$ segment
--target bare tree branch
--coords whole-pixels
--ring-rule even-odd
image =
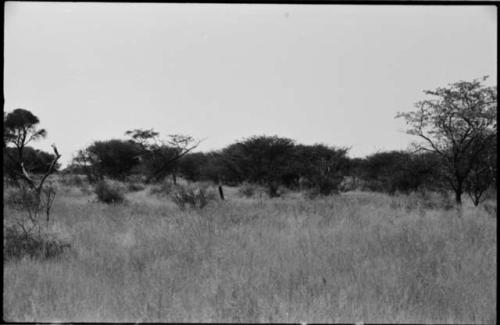
[[[61,156],[58,151],[55,145],[56,144],[52,144],[53,152],[54,150],[55,157],[51,163],[47,171],[42,178],[38,186],[37,187],[37,192],[40,192],[42,188],[45,181],[49,175],[53,173],[55,165]]]

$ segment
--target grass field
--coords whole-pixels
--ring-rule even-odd
[[[147,190],[127,194],[127,203],[118,205],[107,205],[95,202],[92,194],[84,194],[76,187],[61,185],[53,207],[51,231],[71,241],[72,250],[56,259],[44,261],[25,259],[4,262],[3,312],[5,321],[28,322],[96,322],[329,322],[496,323],[497,254],[496,215],[480,207],[464,206],[461,211],[424,207],[412,196],[390,196],[374,193],[350,192],[325,198],[308,199],[295,192],[278,199],[237,197],[235,189],[227,188],[225,202],[213,202],[202,210],[192,209],[181,210],[167,198],[149,195]],[[4,207],[5,223],[14,212]]]

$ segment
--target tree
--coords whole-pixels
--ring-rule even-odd
[[[267,186],[271,197],[278,197],[278,187],[281,183],[293,158],[294,141],[287,138],[281,138],[277,136],[254,136],[226,147],[222,152],[225,168],[233,178],[261,184]]]
[[[141,154],[142,161],[146,171],[149,175],[146,181],[158,180],[171,173],[174,184],[176,183],[176,177],[178,169],[178,160],[196,148],[202,141],[196,141],[192,136],[177,134],[169,135],[169,139],[166,141],[159,140],[159,133],[152,129],[146,130],[142,129],[127,130],[125,134],[131,137],[131,141],[140,145],[142,149]]]
[[[13,202],[16,207],[21,210],[27,212],[28,220],[21,220],[16,223],[21,229],[25,236],[29,236],[33,229],[37,228],[40,236],[40,214],[45,212],[48,226],[50,211],[56,192],[52,186],[44,186],[48,176],[56,170],[58,161],[61,156],[53,143],[52,146],[54,153],[52,160],[44,170],[43,174],[37,177],[31,174],[30,166],[27,164],[26,153],[32,152],[32,150],[27,150],[27,144],[45,137],[47,134],[46,129],[38,129],[39,119],[34,114],[27,110],[18,108],[6,115],[4,111],[4,138],[3,145],[4,153],[13,165],[12,171],[15,175],[18,192],[14,195]]]
[[[348,148],[334,148],[319,144],[314,145],[300,145],[296,146],[294,163],[290,167],[296,175],[302,178],[311,187],[315,188],[320,195],[328,195],[334,192],[338,192],[340,184],[349,167],[349,160],[347,157]]]
[[[234,185],[239,183],[244,180],[241,175],[233,170],[233,163],[227,159],[228,157],[222,153],[222,149],[217,151],[212,151],[205,154],[206,161],[200,166],[200,178],[203,180],[207,180],[212,181],[218,183],[222,183]]]
[[[173,183],[176,184],[177,174],[178,170],[178,166],[179,160],[199,145],[199,142],[195,144],[195,140],[191,136],[178,134],[172,134],[174,135],[169,135],[168,146],[170,150],[169,150],[167,155],[164,155],[165,161],[164,166],[160,168],[157,172],[158,173],[170,167],[170,172],[172,176]]]
[[[88,148],[78,150],[77,154],[73,157],[72,162],[68,168],[69,169],[76,173],[80,172],[86,175],[89,183],[95,183],[99,181],[103,180],[104,175],[99,168],[97,155],[89,151]]]
[[[136,129],[132,130],[125,131],[125,135],[127,135],[131,137],[133,141],[140,145],[144,150],[150,150],[153,146],[158,145],[158,139],[159,133],[155,131],[152,129],[147,130],[143,129]]]
[[[54,158],[37,184],[36,180],[31,176],[26,168],[25,153],[27,144],[40,139],[46,137],[47,133],[45,129],[38,129],[39,119],[34,114],[27,110],[18,108],[4,116],[4,143],[3,141],[4,154],[17,166],[16,170],[17,176],[24,180],[29,186],[39,194],[41,193],[45,181],[50,174],[54,172],[57,165],[57,161],[61,157],[54,144],[52,145],[54,153]],[[16,157],[8,146],[13,146],[17,154]]]
[[[178,167],[180,174],[186,179],[190,181],[200,181],[203,175],[203,167],[207,165],[209,160],[206,154],[201,152],[196,152],[194,153],[190,153],[186,155],[179,160]]]
[[[4,111],[4,152],[9,159],[17,166],[17,174],[23,176],[24,150],[28,143],[45,137],[47,133],[45,129],[38,129],[39,119],[34,114],[27,110],[19,108],[7,114],[6,116]],[[9,145],[13,146],[17,152],[15,154],[10,150],[6,150]]]
[[[462,81],[451,84],[447,87],[439,88],[433,91],[423,91],[427,95],[435,97],[415,103],[416,111],[404,113],[398,113],[397,118],[404,118],[409,128],[406,133],[422,138],[423,142],[417,145],[418,149],[434,152],[439,155],[444,171],[444,176],[450,188],[454,190],[456,203],[460,205],[467,180],[475,167],[480,162],[480,158],[490,145],[492,141],[497,135],[497,87],[488,87],[481,83],[488,78],[484,77],[470,82]]]
[[[388,151],[376,153],[365,158],[360,168],[361,176],[366,182],[367,187],[372,190],[385,192],[393,194],[397,191],[407,193],[423,188],[431,188],[439,181],[440,177],[439,161],[436,158],[434,153],[416,153],[401,151]]]
[[[111,139],[113,140],[101,141],[96,141],[83,151],[78,154],[74,162],[79,162],[91,168],[91,175],[95,175],[94,178],[101,179],[105,176],[116,179],[122,179],[131,174],[132,170],[140,163],[140,155],[142,151],[139,145],[131,141],[127,141],[118,139]]]

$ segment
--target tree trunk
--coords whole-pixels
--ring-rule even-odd
[[[455,191],[455,196],[456,204],[460,206],[462,204],[462,200],[461,198],[463,193],[463,189],[461,181],[456,188]]]
[[[172,180],[174,185],[177,185],[176,173],[174,170],[172,173]]]

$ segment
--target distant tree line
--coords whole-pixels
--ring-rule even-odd
[[[244,183],[258,184],[266,188],[271,197],[279,196],[279,188],[285,188],[295,190],[313,190],[322,195],[327,195],[350,189],[377,191],[391,194],[398,193],[408,193],[419,190],[427,190],[440,191],[449,189],[447,183],[447,170],[439,155],[433,152],[389,151],[375,153],[364,158],[351,158],[347,156],[348,149],[328,146],[321,144],[310,145],[298,144],[293,140],[276,136],[254,136],[234,143],[220,150],[208,152],[190,152],[176,159],[182,151],[166,145],[160,146],[153,150],[146,150],[133,140],[118,140],[96,141],[78,154],[67,168],[68,172],[86,174],[91,182],[107,177],[123,181],[132,175],[141,176],[155,182],[171,176],[174,183],[179,176],[191,182],[208,181],[234,186]],[[496,176],[475,171],[467,180],[467,190],[472,196],[474,191],[483,192],[492,186],[496,187]],[[496,174],[496,159],[480,161],[488,165],[491,172]],[[162,167],[161,177],[151,178]],[[171,161],[166,166],[164,161]]]
[[[245,182],[258,184],[266,187],[271,197],[278,196],[278,187],[298,188],[300,182],[308,187],[317,187],[320,193],[327,194],[337,191],[341,182],[349,167],[349,159],[346,155],[348,149],[329,147],[322,145],[297,145],[293,140],[276,136],[255,136],[232,144],[221,150],[205,153],[199,152],[189,153],[197,144],[191,137],[177,135],[170,136],[168,141],[157,140],[158,133],[153,130],[135,130],[125,132],[133,137],[129,140],[114,139],[105,141],[96,141],[86,148],[79,151],[66,170],[87,175],[91,182],[107,177],[122,180],[131,175],[141,175],[151,182],[158,181],[170,176],[175,184],[178,175],[190,181],[211,181],[224,184],[235,185]],[[148,143],[142,138],[133,136],[138,134],[147,135]]]
[[[148,182],[158,182],[169,176],[175,184],[179,175],[189,181],[209,181],[230,185],[249,183],[258,184],[266,188],[271,197],[279,196],[280,188],[313,190],[322,196],[353,188],[391,193],[407,193],[419,190],[454,191],[457,205],[462,203],[462,193],[468,193],[477,206],[489,188],[497,188],[497,160],[496,87],[487,87],[482,84],[483,79],[470,82],[460,82],[425,93],[435,98],[416,103],[416,111],[398,114],[409,126],[408,133],[416,136],[424,142],[415,143],[412,150],[379,152],[364,158],[351,158],[347,156],[348,148],[328,146],[323,144],[305,145],[284,137],[260,135],[240,140],[220,150],[208,152],[193,152],[200,142],[187,135],[170,135],[161,140],[159,133],[153,130],[136,129],[124,132],[129,139],[114,139],[94,142],[89,146],[79,151],[65,171],[87,175],[90,182],[97,182],[105,177],[122,180],[132,175],[141,176]],[[25,147],[23,158],[32,172],[44,170],[53,158],[51,154]],[[19,174],[19,164],[14,161],[6,161],[4,155],[4,174],[14,177]],[[15,147],[3,148],[14,157]]]

